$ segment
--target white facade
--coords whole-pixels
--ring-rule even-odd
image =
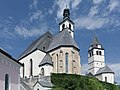
[[[48,64],[44,65],[39,67],[41,71],[41,75],[42,73],[42,68],[44,71],[44,76],[50,76],[50,75],[53,71],[53,66],[52,66]]]
[[[20,75],[23,79],[23,73],[25,78],[26,76],[28,79],[31,75],[30,73],[31,69],[31,66],[30,61],[31,59],[33,63],[32,64],[32,76],[36,76],[40,74],[41,72],[40,67],[39,69],[39,65],[42,60],[46,54],[46,53],[43,52],[39,50],[37,50],[33,52],[27,56],[23,58],[18,62],[20,62],[24,64],[24,69],[23,71],[23,66],[20,70]],[[24,70],[24,74],[23,72]]]
[[[91,72],[94,76],[95,75],[97,71],[101,68],[105,66],[105,62],[104,49],[98,48],[92,49],[91,47],[91,50],[89,49],[90,50],[88,54],[88,59],[89,71],[87,72]],[[97,53],[98,53],[98,54],[97,55]]]
[[[104,74],[96,75],[95,77],[102,81],[114,84],[114,74],[112,73],[102,73]]]

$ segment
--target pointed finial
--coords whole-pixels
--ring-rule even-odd
[[[66,8],[67,10],[67,6],[66,4]]]

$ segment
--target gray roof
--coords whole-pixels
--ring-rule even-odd
[[[77,48],[78,49],[80,48],[78,46],[70,34],[68,30],[68,29],[69,28],[65,29],[62,31],[57,35],[53,38],[53,40],[50,45],[47,51],[50,51],[61,46],[73,46]]]
[[[38,83],[39,83],[44,87],[48,87],[52,88],[53,86],[53,84],[49,81],[38,81]]]
[[[47,32],[34,41],[21,55],[17,58],[19,59],[25,56],[36,49],[38,49],[42,51],[45,51],[45,53],[48,48],[50,43],[51,43],[53,35],[48,31]],[[43,47],[44,47],[44,48],[43,49]]]
[[[30,87],[21,77],[20,79],[20,84],[27,90],[34,90],[31,88]],[[25,90],[21,87],[20,86],[21,89],[19,90]]]
[[[96,45],[100,44],[98,39],[96,35],[95,35],[91,44],[91,45],[95,45],[98,44]]]
[[[106,73],[115,73],[107,66],[100,68],[96,73],[96,75]]]
[[[39,66],[46,65],[44,64],[54,65],[52,63],[52,59],[50,55],[48,54],[47,53],[41,62],[40,62]]]

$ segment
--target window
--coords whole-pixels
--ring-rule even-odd
[[[91,53],[89,53],[90,58],[91,57]]]
[[[33,74],[33,61],[34,60],[30,59],[30,76],[34,75]]]
[[[92,52],[92,57],[93,55],[93,50]]]
[[[99,55],[102,55],[102,53],[103,52],[99,51]]]
[[[69,24],[69,29],[71,29],[71,24]]]
[[[76,71],[75,67],[76,65],[75,64],[75,60],[73,60],[72,63],[72,71],[75,75],[75,69]]]
[[[58,54],[56,55],[57,57],[56,56],[57,60],[57,64],[56,62],[57,66],[57,73],[58,71],[58,64],[59,66],[58,59]]]
[[[24,77],[24,69],[25,67],[23,62],[23,64],[23,79]]]
[[[45,50],[45,47],[43,47],[43,50]]]
[[[63,24],[62,27],[63,30],[65,28],[65,24]]]
[[[105,82],[107,82],[107,77],[105,77]]]
[[[99,55],[98,51],[96,51],[96,54]]]
[[[41,71],[41,75],[44,76],[44,68],[42,68]]]
[[[66,63],[66,73],[68,73],[68,53],[65,53],[65,57]]]
[[[5,74],[5,90],[9,90],[9,75],[7,74]]]

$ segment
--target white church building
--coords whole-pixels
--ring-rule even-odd
[[[92,43],[89,48],[88,53],[88,64],[89,66],[88,73],[91,74],[100,80],[103,81],[114,84],[115,80],[114,82],[114,73],[109,67],[105,65],[105,52],[103,47],[99,42],[96,36],[95,36],[92,42]]]
[[[68,8],[65,8],[63,12],[63,19],[59,24],[60,29],[58,34],[54,36],[49,31],[44,34],[37,39],[21,54],[19,58],[19,62],[23,64],[23,68],[22,66],[20,70],[20,75],[22,79],[21,84],[22,82],[22,90],[26,90],[25,86],[26,87],[28,87],[28,89],[39,90],[45,90],[42,87],[48,88],[46,89],[50,89],[53,86],[51,82],[50,81],[50,77],[51,73],[63,73],[72,74],[76,74],[80,75],[81,73],[81,69],[80,54],[79,52],[80,50],[77,44],[74,39],[74,24],[72,20],[70,18],[70,12]],[[43,85],[42,86],[41,88],[40,86]],[[37,85],[38,87],[35,86]]]

